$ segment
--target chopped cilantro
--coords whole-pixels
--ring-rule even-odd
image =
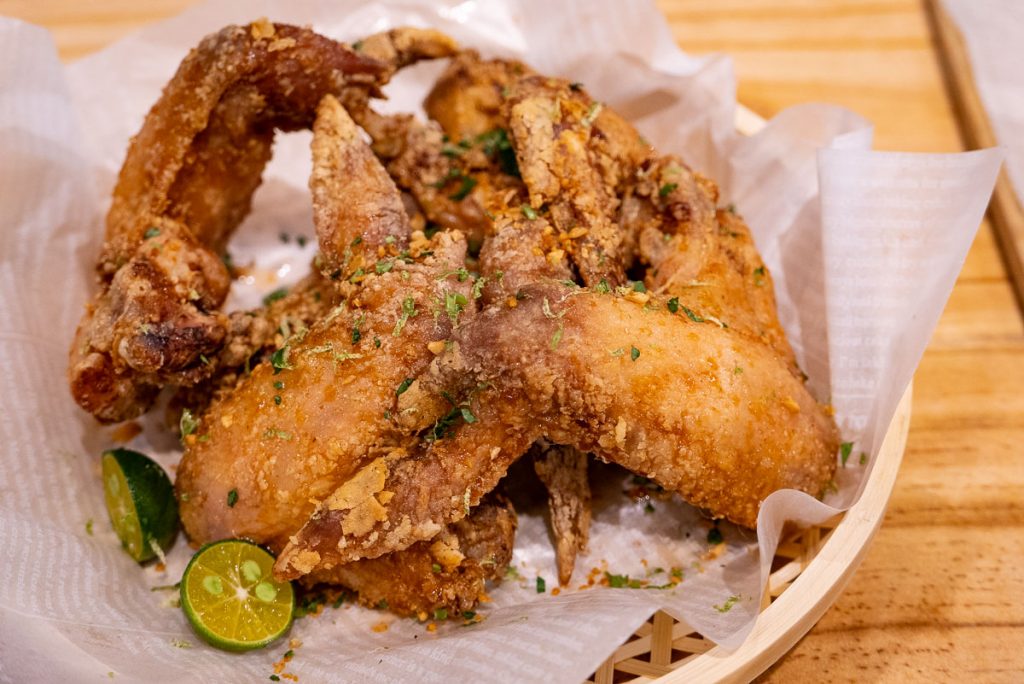
[[[699,323],[705,322],[705,319],[697,314],[686,306],[681,306],[684,312],[690,320],[694,322]]]
[[[523,214],[526,218],[530,220],[534,220],[537,218],[537,214],[533,207],[528,204],[521,205],[521,210]]]
[[[740,596],[733,595],[729,597],[723,604],[713,606],[718,612],[723,613],[729,612],[737,602],[741,600]]]
[[[861,465],[865,465],[868,461],[868,454],[865,452],[861,452],[859,458],[859,464]]]
[[[147,229],[144,234],[144,239],[149,239],[160,235],[160,229],[154,226]]]
[[[183,410],[179,423],[179,427],[182,440],[195,432],[200,424],[200,419],[196,418],[188,408]]]
[[[640,354],[640,350],[634,346],[631,346],[630,354],[631,360],[635,362],[639,358]]]
[[[761,266],[753,270],[754,282],[755,286],[763,286],[766,272],[764,266]]]
[[[595,292],[604,293],[606,294],[611,292],[611,289],[606,279],[602,279],[594,288]]]
[[[536,579],[536,593],[545,593],[546,589],[546,583],[543,577],[538,576]]]
[[[645,293],[647,291],[645,286],[642,281],[636,281],[633,285],[633,291],[641,293]]]
[[[713,545],[720,544],[724,542],[724,538],[720,530],[717,526],[713,526],[708,532],[707,536],[707,540],[708,544]]]
[[[440,565],[434,562],[431,566],[431,570],[433,574],[440,574],[442,569]]]
[[[842,466],[846,467],[847,462],[852,451],[853,446],[853,442],[843,442],[840,447],[840,457]]]
[[[399,396],[406,392],[411,385],[415,380],[412,378],[405,378],[400,384],[396,390],[396,396]]]
[[[487,279],[485,276],[479,276],[475,281],[472,290],[472,297],[474,300],[480,298],[482,295],[482,290],[486,283]]]
[[[376,348],[380,348],[381,346],[381,341],[379,337],[375,336],[373,339],[374,347]]]
[[[351,341],[354,346],[360,341],[362,336],[360,328],[365,318],[362,314],[353,322],[353,327],[351,333]]]
[[[377,602],[376,607],[378,609],[384,610],[388,609],[389,605],[387,600],[385,599],[381,599],[381,600]]]
[[[238,493],[236,489],[231,489],[227,495],[227,504],[229,508],[233,508],[238,500]]]
[[[476,142],[482,145],[482,150],[486,156],[496,162],[503,173],[515,177],[520,177],[520,172],[514,150],[506,130],[502,128],[497,128],[477,136]]]
[[[464,421],[469,424],[476,423],[477,419],[470,409],[467,407],[461,407],[461,415]]]
[[[384,274],[392,270],[394,265],[394,259],[383,259],[377,261],[375,265],[375,270],[378,275]]]
[[[678,185],[677,183],[666,183],[660,187],[659,192],[659,197],[666,197],[676,189],[677,189]]]
[[[435,609],[433,615],[435,620],[441,621],[442,620],[446,620],[448,617],[447,609],[443,608]]]
[[[280,395],[275,395],[273,398],[275,405],[279,405],[282,403],[282,399]]]
[[[453,323],[457,325],[459,315],[463,310],[468,301],[466,297],[462,294],[457,292],[448,292],[445,296],[445,311]]]
[[[274,370],[274,374],[278,374],[283,370],[289,370],[293,368],[288,359],[290,350],[289,346],[285,345],[274,352],[271,356],[271,363]]]
[[[562,338],[564,330],[564,324],[561,322],[559,322],[558,328],[552,336],[550,343],[550,348],[553,352],[557,348]]]
[[[279,390],[284,389],[285,386],[283,381],[278,380],[273,383],[274,388]]]
[[[679,302],[678,298],[674,297],[667,302],[667,307],[670,312],[674,314],[678,312],[679,308]]]

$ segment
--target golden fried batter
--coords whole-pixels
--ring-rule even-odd
[[[652,480],[714,516],[753,527],[761,501],[778,488],[794,488],[818,496],[834,472],[838,435],[830,416],[771,349],[710,322],[696,322],[681,313],[672,313],[663,301],[640,303],[630,296],[589,292],[565,285],[539,283],[524,288],[518,306],[487,309],[458,331],[457,345],[420,378],[420,385],[454,396],[464,396],[477,420],[459,427],[450,438],[435,442],[423,455],[383,462],[376,474],[380,490],[395,493],[369,518],[357,515],[358,507],[322,507],[279,557],[274,571],[284,578],[302,575],[302,554],[316,554],[319,563],[343,563],[408,547],[463,516],[494,486],[524,447],[542,436],[621,465]]]
[[[433,540],[416,543],[403,551],[317,571],[303,577],[302,582],[308,585],[319,583],[340,584],[357,592],[362,603],[368,606],[386,605],[389,610],[401,616],[432,615],[439,609],[446,609],[449,615],[457,616],[473,608],[484,595],[487,580],[501,580],[512,557],[516,520],[511,504],[502,497],[491,496],[474,509],[468,517],[451,525]]]

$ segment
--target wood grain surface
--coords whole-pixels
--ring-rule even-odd
[[[886,519],[862,566],[840,599],[809,634],[761,678],[766,682],[917,681],[1024,682],[1024,329],[989,225],[984,224],[915,378],[912,424],[906,455]],[[946,152],[964,149],[945,90],[923,6],[919,0],[658,0],[681,46],[692,53],[727,52],[733,56],[739,80],[738,99],[765,118],[799,102],[822,101],[847,106],[874,122],[878,149]],[[50,27],[63,59],[73,59],[100,48],[140,25],[168,16],[193,3],[189,0],[0,0],[0,12]]]

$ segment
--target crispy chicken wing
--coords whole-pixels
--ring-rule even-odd
[[[332,506],[322,506],[279,556],[275,570],[282,578],[303,575],[303,560],[315,555],[319,564],[343,563],[405,548],[464,516],[498,481],[523,448],[542,436],[621,465],[652,480],[715,516],[753,527],[761,500],[777,489],[791,487],[818,496],[834,471],[838,436],[831,418],[772,350],[709,322],[696,322],[660,303],[655,310],[626,296],[589,292],[556,283],[540,283],[525,287],[517,307],[491,307],[458,330],[457,345],[418,380],[425,390],[465,397],[476,420],[458,427],[451,438],[437,441],[420,456],[379,459],[352,478],[360,481]],[[389,492],[370,521],[357,512],[379,492]]]
[[[244,27],[230,26],[204,39],[184,60],[129,147],[107,219],[106,237],[98,268],[103,287],[84,315],[72,347],[69,374],[72,393],[78,403],[104,423],[135,417],[147,408],[161,385],[192,385],[210,376],[211,368],[199,359],[214,356],[226,338],[227,317],[218,310],[228,291],[228,276],[218,256],[231,233],[246,214],[269,155],[274,129],[291,130],[310,126],[322,96],[359,90],[363,97],[374,96],[398,67],[415,59],[450,53],[455,45],[435,32],[404,29],[373,37],[375,53],[386,57],[383,62],[306,29],[262,21]]]
[[[446,609],[450,615],[456,616],[474,607],[485,593],[486,581],[501,579],[512,557],[516,520],[511,504],[502,497],[491,496],[474,509],[469,516],[449,526],[432,540],[419,542],[402,551],[314,572],[302,578],[303,583],[310,585],[318,583],[341,584],[357,592],[362,603],[369,606],[387,605],[388,609],[401,616],[432,615],[439,609]]]

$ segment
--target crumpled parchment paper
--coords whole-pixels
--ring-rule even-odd
[[[45,681],[243,681],[266,679],[288,643],[241,656],[215,651],[194,637],[171,592],[150,590],[177,581],[191,551],[180,537],[164,571],[141,569],[121,551],[105,514],[97,463],[112,437],[75,406],[65,384],[66,351],[83,305],[95,286],[91,269],[101,241],[102,218],[129,139],[186,52],[206,33],[261,17],[301,24],[346,41],[402,24],[437,27],[487,55],[520,57],[542,71],[581,80],[592,94],[622,112],[663,152],[676,152],[721,183],[723,198],[747,218],[775,280],[781,316],[815,393],[834,404],[843,434],[855,447],[826,503],[792,492],[775,493],[762,507],[758,534],[723,525],[727,550],[715,559],[708,556],[707,522],[680,501],[653,501],[653,513],[622,494],[628,475],[602,468],[590,552],[579,560],[571,589],[552,596],[557,574],[541,501],[521,506],[513,577],[492,592],[482,623],[467,627],[447,623],[431,634],[419,623],[348,605],[297,621],[289,637],[302,641],[286,671],[306,681],[580,681],[660,606],[727,647],[739,645],[752,627],[768,567],[783,520],[822,521],[856,498],[895,407],[919,360],[981,220],[1000,161],[999,151],[933,155],[870,152],[871,126],[852,112],[825,105],[804,105],[784,111],[752,138],[734,132],[734,78],[728,57],[686,57],[653,4],[601,0],[548,3],[537,0],[407,0],[396,3],[216,0],[146,29],[68,67],[60,65],[46,31],[0,18],[0,360],[4,388],[0,435],[0,681]],[[251,215],[229,247],[237,263],[254,263],[256,276],[235,284],[231,305],[252,304],[262,292],[300,278],[316,246],[281,242],[280,234],[313,236],[308,194],[308,134],[281,135]],[[444,65],[426,64],[410,69],[389,86],[390,108],[417,111],[425,89]],[[591,569],[664,583],[673,567],[684,577],[674,590],[579,588]],[[154,415],[129,446],[148,452],[172,470],[180,451]],[[538,594],[536,577],[546,578],[546,591]]]

